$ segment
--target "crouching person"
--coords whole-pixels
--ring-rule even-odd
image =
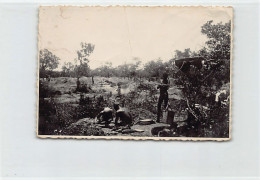
[[[119,104],[120,103],[114,103],[114,108],[116,112],[115,125],[115,127],[121,126],[125,126],[129,128],[130,128],[131,125],[132,127],[133,121],[133,120],[131,115],[128,109],[120,107]],[[121,122],[118,122],[119,121]]]
[[[105,108],[104,109],[104,110],[100,112],[96,118],[97,119],[97,123],[101,123],[99,124],[104,123],[106,128],[107,126],[108,128],[109,124],[113,121],[113,110],[111,108],[107,107]]]

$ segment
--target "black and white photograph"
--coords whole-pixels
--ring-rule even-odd
[[[42,6],[39,8],[38,41],[38,71],[37,136],[41,138],[113,139],[132,140],[203,140],[226,141],[231,139],[231,123],[232,45],[233,11],[232,7],[173,6]]]

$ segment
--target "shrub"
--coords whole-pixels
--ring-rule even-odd
[[[57,93],[55,89],[50,86],[49,85],[47,81],[41,81],[40,79],[39,84],[39,98],[53,97],[56,93]]]
[[[69,135],[88,136],[105,136],[105,134],[103,130],[101,128],[94,125],[89,122],[82,120],[84,121],[77,122],[72,124],[64,130],[63,134],[65,135]]]
[[[76,121],[77,121],[77,114],[76,107],[73,106],[69,103],[57,103],[52,97],[48,100],[40,99],[39,102],[39,134],[54,134],[56,129],[57,130],[61,130],[68,126]]]

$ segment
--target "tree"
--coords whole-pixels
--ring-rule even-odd
[[[216,66],[215,67],[216,71],[215,76],[218,76],[218,79],[225,83],[229,82],[230,74],[230,55],[231,37],[230,32],[231,34],[231,21],[228,22],[223,24],[222,22],[213,25],[213,21],[209,21],[203,25],[201,29],[202,34],[206,35],[208,37],[208,41],[206,41],[206,45],[208,46],[199,52],[200,54],[205,56],[205,55],[216,62]]]
[[[213,21],[209,21],[201,27],[201,32],[207,36],[206,46],[204,47],[196,53],[189,53],[189,50],[185,50],[184,52],[176,51],[175,58],[182,58],[198,56],[203,56],[206,60],[203,66],[199,67],[191,64],[187,71],[183,72],[180,69],[176,74],[176,83],[183,85],[182,91],[187,101],[187,104],[190,110],[195,116],[197,127],[201,132],[196,132],[201,135],[205,134],[204,130],[206,129],[212,131],[214,131],[213,136],[223,137],[228,136],[228,130],[229,132],[228,123],[228,104],[224,107],[218,105],[215,101],[215,97],[216,93],[220,91],[223,86],[229,87],[227,83],[231,82],[230,81],[230,33],[231,25],[230,21],[224,24],[220,23],[216,24],[213,24]],[[195,108],[195,104],[206,106],[211,110],[206,114],[201,113],[196,113],[197,108]]]
[[[185,49],[182,53],[182,51],[178,50],[175,51],[175,59],[178,59],[190,57],[192,53],[190,49],[191,48],[189,48]]]
[[[77,62],[79,62],[79,64],[78,66],[77,64],[75,69],[78,79],[81,76],[88,76],[90,71],[89,64],[88,66],[89,60],[88,58],[90,55],[94,50],[95,46],[93,44],[84,42],[82,42],[80,43],[81,49],[77,51]]]
[[[144,71],[148,72],[147,73],[148,78],[155,77],[155,78],[159,78],[163,73],[164,72],[166,71],[166,67],[165,65],[160,58],[156,60],[157,61],[153,60],[148,62],[144,65]]]
[[[65,62],[63,66],[62,67],[62,72],[63,76],[72,76],[74,69],[74,65],[70,62]]]
[[[130,77],[129,64],[125,63],[121,65],[120,65],[116,68],[117,74],[121,77],[127,78],[125,77]]]
[[[141,61],[138,57],[134,57],[133,59],[134,63],[130,64],[129,65],[129,73],[131,74],[129,74],[131,78],[137,79],[135,78],[137,77],[135,76],[140,75],[140,73],[139,69],[138,69],[141,63]]]
[[[80,60],[80,64],[81,64],[85,63],[83,62],[88,63],[89,61],[88,57],[90,56],[90,55],[94,50],[95,46],[93,44],[84,42],[81,42],[81,50],[78,50],[77,52],[79,62]]]
[[[112,62],[105,62],[105,65],[102,66],[103,71],[104,75],[105,76],[109,78],[112,74]]]
[[[79,78],[82,76],[88,76],[90,73],[90,69],[88,63],[89,63],[89,59],[88,58],[90,55],[94,50],[95,46],[93,44],[84,42],[82,42],[80,43],[81,49],[77,51],[77,58],[75,60],[75,66],[74,71],[77,77],[77,90],[81,89],[80,88],[80,82]],[[79,61],[79,65],[77,65],[78,63]]]
[[[215,24],[214,25],[212,20],[204,24],[201,29],[202,34],[205,34],[208,38],[208,42],[207,40],[206,44],[209,50],[210,56],[210,58],[215,59],[221,59],[230,60],[230,45],[231,39],[230,35],[231,31],[231,21],[228,22],[224,24],[222,24],[222,22]]]
[[[115,75],[114,68],[112,66],[112,62],[106,61],[108,62],[103,63],[105,64],[103,65],[102,66],[95,69],[91,71],[91,75],[94,76],[110,77],[113,75]]]
[[[39,57],[40,65],[39,63],[40,67],[39,66],[40,70],[40,77],[45,77],[47,72],[48,71],[52,71],[52,70],[57,68],[59,63],[60,58],[55,55],[47,49],[42,49],[44,50],[40,50]]]

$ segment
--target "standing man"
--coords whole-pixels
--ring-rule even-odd
[[[158,100],[157,113],[157,120],[156,122],[160,123],[161,110],[161,106],[164,101],[164,108],[166,108],[168,104],[168,95],[169,83],[168,74],[166,73],[163,74],[162,83],[159,85],[158,85],[157,89],[161,90],[160,91],[160,95]]]

